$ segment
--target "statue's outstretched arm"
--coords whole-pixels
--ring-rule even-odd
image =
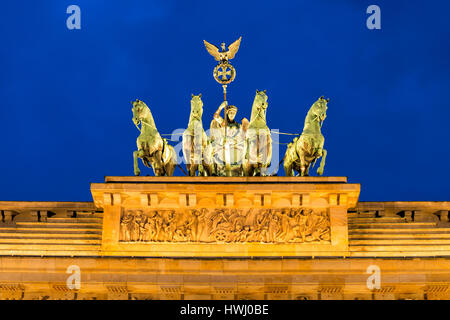
[[[214,120],[215,120],[221,125],[223,121],[223,119],[220,115],[220,112],[228,105],[227,101],[223,101],[217,110],[214,114]]]

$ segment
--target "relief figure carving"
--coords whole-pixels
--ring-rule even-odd
[[[145,243],[166,242],[228,243],[244,243],[248,242],[265,243],[330,243],[330,219],[327,210],[301,208],[263,209],[238,209],[218,208],[214,209],[200,208],[202,209],[156,210],[123,210],[120,222],[120,242],[141,242]]]

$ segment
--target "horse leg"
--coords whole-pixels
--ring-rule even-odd
[[[173,176],[174,171],[176,166],[177,165],[171,162],[170,162],[168,163],[167,163],[165,167],[165,171],[167,176]]]
[[[196,164],[191,164],[190,166],[189,164],[188,170],[189,176],[196,176],[197,168],[198,170],[198,165]]]
[[[159,171],[155,163],[155,161],[154,157],[150,157],[152,158],[149,158],[149,162],[150,166],[153,170],[155,176],[160,176]]]
[[[308,163],[306,162],[305,157],[302,153],[299,158],[300,158],[300,171],[301,169],[300,175],[303,176],[308,176],[307,168],[309,167]]]
[[[190,151],[188,159],[189,159],[189,164],[186,164],[189,176],[196,176],[196,174],[198,167],[198,157],[201,156],[201,144],[200,147],[200,151],[198,148],[195,143],[196,141],[195,135],[194,137],[190,137],[190,141],[191,143],[189,147],[189,151]]]
[[[171,156],[167,164],[165,164],[165,169],[167,177],[168,176],[173,176],[173,174],[175,170],[177,164],[177,160],[175,152],[176,151],[172,148],[174,147],[168,146],[170,147],[169,151],[170,149]]]
[[[262,175],[261,170],[262,172],[262,164],[259,160],[258,164],[257,164],[253,174],[255,176],[260,176]]]
[[[242,166],[243,176],[248,176],[248,164],[246,159],[244,159]]]
[[[283,165],[285,173],[285,176],[294,176],[293,167],[293,162],[289,163],[285,161]]]
[[[251,170],[252,171],[251,174],[253,176],[257,176],[259,175],[258,172],[259,174],[258,167],[259,169],[258,164],[254,164],[256,165],[252,165]]]
[[[245,176],[251,177],[249,176],[254,176],[255,165],[253,155],[251,152],[250,148],[249,146],[249,151],[248,158],[246,162],[245,169]]]
[[[208,164],[204,161],[203,162],[203,167],[204,171],[206,174],[206,176],[212,176],[212,166]]]
[[[141,172],[138,166],[138,158],[142,158],[143,156],[143,152],[142,150],[138,150],[133,152],[134,164],[134,172],[135,176],[139,176]]]
[[[305,172],[305,176],[309,176],[309,170],[311,166],[311,163],[307,163],[306,166]]]
[[[203,150],[202,157],[202,165],[204,172],[205,176],[212,176],[214,171],[213,166],[212,154],[211,145],[207,143]]]
[[[153,157],[152,166],[154,170],[155,176],[163,176],[165,172],[162,160],[162,153],[160,149],[153,154]]]
[[[262,174],[263,176],[267,176],[268,168],[270,166],[272,159],[272,143],[270,134],[271,133],[267,134],[265,139],[266,148],[265,152],[266,152],[264,161]]]
[[[191,176],[191,168],[190,170],[191,165],[190,164],[186,164],[186,167],[188,175]]]
[[[233,176],[232,175],[232,171],[231,173],[232,169],[231,171],[231,166],[228,162],[225,167],[225,173],[227,177]]]
[[[249,163],[248,162],[245,168],[245,176],[250,177],[248,176],[253,176],[253,165]]]
[[[174,162],[172,156],[168,161],[168,162],[163,165],[164,170],[164,174],[167,176],[173,176],[174,171],[176,166],[176,162]],[[172,150],[171,153],[173,153]]]
[[[186,164],[186,166],[188,173],[189,176],[196,176],[196,173],[198,165],[192,164]]]
[[[154,153],[155,164],[158,168],[159,170],[163,169],[162,152],[163,151],[159,150]]]
[[[319,175],[322,175],[324,170],[325,163],[327,154],[327,151],[324,149],[322,149],[322,157],[321,161],[320,166],[317,171],[318,176]]]

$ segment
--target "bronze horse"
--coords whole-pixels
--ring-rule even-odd
[[[321,132],[322,124],[326,117],[327,105],[330,99],[324,99],[322,96],[312,105],[306,116],[303,131],[300,137],[295,139],[288,147],[284,159],[284,168],[286,176],[293,176],[295,171],[299,172],[301,176],[309,176],[309,168],[313,167],[318,158],[322,157],[320,165],[317,171],[317,175],[322,175],[324,170],[325,162],[327,151],[323,149],[324,143],[324,137]]]
[[[212,174],[211,145],[202,125],[203,103],[201,99],[201,93],[197,96],[192,94],[191,105],[191,109],[188,127],[184,132],[182,138],[182,143],[183,155],[185,159],[189,176],[195,176],[198,169],[199,175],[206,175],[211,176]]]
[[[166,139],[162,139],[156,128],[154,120],[150,110],[144,102],[137,99],[136,101],[132,102],[133,106],[132,110],[133,114],[133,121],[140,132],[140,134],[137,139],[137,146],[138,150],[133,152],[134,164],[134,172],[136,176],[140,175],[140,171],[138,165],[138,159],[140,157],[145,166],[152,167],[156,176],[173,176],[174,171],[177,164],[177,157],[174,148],[167,143]],[[139,124],[141,124],[141,128],[139,128]]]
[[[256,95],[253,103],[249,127],[246,133],[246,158],[244,162],[244,176],[257,176],[266,175],[267,167],[270,165],[272,157],[272,141],[270,131],[266,123],[266,113],[268,105],[267,100],[266,90],[262,91],[256,90]]]

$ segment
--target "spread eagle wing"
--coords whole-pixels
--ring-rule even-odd
[[[242,37],[241,37],[229,46],[228,47],[228,51],[227,55],[228,59],[233,59],[239,48]]]
[[[221,60],[220,57],[219,48],[212,44],[211,44],[205,40],[203,40],[206,48],[209,53],[214,57],[216,61],[220,61]]]

